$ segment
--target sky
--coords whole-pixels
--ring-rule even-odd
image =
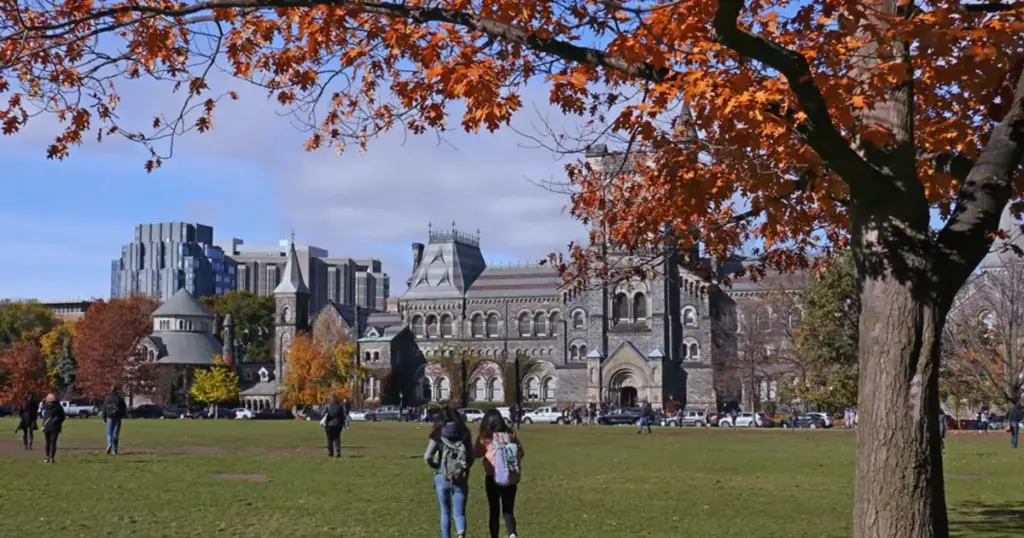
[[[434,133],[418,137],[395,131],[372,141],[367,155],[353,148],[341,156],[327,149],[307,154],[301,145],[306,136],[261,93],[234,82],[230,87],[241,90],[241,100],[220,103],[211,132],[178,139],[173,158],[151,175],[142,168],[149,155],[141,146],[122,141],[91,142],[75,149],[67,161],[47,161],[46,148],[56,130],[51,119],[40,118],[16,136],[0,136],[0,248],[5,260],[0,266],[0,298],[34,298],[45,301],[109,296],[110,264],[132,238],[135,224],[175,221],[196,222],[213,226],[215,239],[238,237],[251,244],[272,244],[294,232],[297,242],[326,248],[332,256],[379,258],[391,279],[392,297],[402,294],[411,266],[411,242],[427,242],[428,223],[447,230],[453,221],[461,232],[480,232],[482,249],[489,263],[534,263],[554,251],[565,251],[569,241],[585,238],[582,226],[562,210],[569,198],[537,186],[538,181],[563,180],[567,156],[560,160],[521,133],[537,133],[542,117],[557,124],[566,120],[548,109],[546,87],[529,87],[524,93],[524,107],[510,128],[495,133],[465,134],[454,117],[455,129],[440,143]],[[125,100],[120,109],[124,119],[145,122],[157,112],[179,102],[167,86],[141,83],[121,88]]]

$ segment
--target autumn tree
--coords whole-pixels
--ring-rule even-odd
[[[213,358],[212,365],[208,368],[199,368],[194,371],[194,378],[189,392],[196,401],[216,405],[226,402],[232,402],[238,400],[239,390],[239,381],[237,373],[234,369],[225,366],[219,354]]]
[[[4,382],[0,386],[0,402],[5,404],[16,405],[21,402],[26,393],[35,393],[37,400],[50,386],[47,379],[46,362],[37,344],[30,342],[22,342],[0,352],[0,366],[5,372]]]
[[[428,361],[437,365],[449,381],[449,400],[451,404],[463,407],[468,403],[468,382],[486,364],[488,360],[466,346],[459,343],[454,345],[443,345],[436,350],[432,357],[428,357]]]
[[[201,297],[200,303],[217,316],[218,326],[222,326],[224,318],[230,313],[235,325],[235,349],[242,362],[267,362],[273,358],[273,337],[275,304],[273,296],[260,296],[247,291],[231,291],[225,294]]]
[[[72,350],[78,364],[76,383],[80,393],[92,398],[102,398],[113,384],[125,388],[132,394],[150,390],[155,367],[146,356],[140,345],[143,339],[150,334],[152,327],[151,314],[158,305],[153,298],[137,296],[129,298],[116,298],[109,301],[96,301],[77,323]]]
[[[0,348],[11,346],[25,342],[38,343],[41,336],[48,332],[57,323],[51,310],[34,300],[24,301],[12,301],[5,299],[0,301]]]
[[[316,338],[306,334],[299,334],[290,347],[283,380],[284,398],[285,404],[291,406],[321,405],[326,403],[330,395],[335,395],[340,398],[350,398],[353,388],[365,378],[367,372],[355,362],[356,347],[346,338],[339,340],[335,338]]]
[[[60,323],[54,327],[40,338],[40,347],[47,364],[47,373],[49,384],[62,394],[69,396],[73,391],[77,366],[72,349],[75,326],[75,323]]]
[[[1008,407],[1019,400],[1024,392],[1024,342],[1021,335],[1024,331],[1024,262],[1018,259],[1009,259],[1001,268],[984,272],[971,279],[961,292],[956,308],[948,321],[944,335],[944,357],[946,364],[945,372],[961,383],[959,396],[979,402]]]
[[[808,252],[849,244],[854,257],[862,311],[859,331],[860,419],[854,537],[947,537],[948,530],[937,414],[940,339],[954,296],[992,244],[1002,208],[1021,195],[1012,182],[1022,156],[1020,119],[1024,110],[1021,3],[954,0],[785,1],[701,0],[640,2],[593,0],[514,0],[381,2],[305,0],[208,0],[180,3],[146,0],[95,2],[32,0],[0,3],[0,90],[10,94],[0,118],[4,134],[17,133],[40,112],[49,112],[60,125],[46,155],[61,160],[88,135],[125,138],[149,148],[148,171],[159,166],[178,134],[209,131],[222,97],[239,98],[230,88],[213,88],[207,73],[225,72],[266,89],[311,130],[305,149],[366,147],[373,135],[397,127],[420,133],[447,129],[450,106],[460,100],[463,130],[501,129],[521,107],[524,84],[547,84],[552,105],[584,120],[578,147],[565,147],[571,137],[553,136],[551,144],[563,153],[607,143],[631,160],[630,173],[598,173],[588,162],[568,166],[573,215],[594,227],[593,244],[576,245],[561,268],[569,279],[604,275],[603,242],[633,250],[662,248],[664,229],[700,231],[694,238],[719,260],[751,238],[763,242],[763,264],[785,270],[806,265]],[[120,80],[144,77],[165,81],[181,95],[180,113],[144,118],[137,124],[118,112]],[[930,227],[932,208],[943,217],[937,230]]]
[[[502,376],[504,403],[509,406],[517,404],[517,394],[522,388],[524,380],[530,375],[539,372],[542,368],[541,362],[517,352],[514,358],[508,359],[499,356],[495,361]],[[516,363],[518,360],[518,379],[516,375]]]

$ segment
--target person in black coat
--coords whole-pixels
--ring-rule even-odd
[[[335,395],[330,395],[329,402],[326,411],[324,424],[327,441],[329,457],[341,457],[341,445],[340,440],[341,432],[345,425],[346,421],[346,413],[345,406],[339,403]]]
[[[45,441],[46,463],[55,463],[55,456],[57,448],[57,440],[62,430],[62,425],[66,417],[64,409],[53,393],[51,393],[46,396],[42,411],[43,425],[43,430]]]
[[[122,421],[126,414],[127,410],[126,403],[119,393],[116,385],[112,385],[110,391],[105,397],[103,407],[103,418],[106,424],[107,447],[106,454],[118,455],[119,439]]]
[[[19,411],[19,423],[14,433],[22,432],[24,446],[25,450],[31,450],[34,439],[34,431],[38,429],[37,421],[38,413],[38,405],[31,393],[26,393]]]

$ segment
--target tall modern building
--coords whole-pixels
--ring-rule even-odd
[[[222,249],[213,244],[213,227],[195,223],[169,222],[135,226],[133,241],[122,247],[121,256],[111,263],[111,297],[125,297],[137,294],[144,294],[166,301],[177,291],[183,288],[196,298],[225,293],[235,288],[235,268],[232,260],[226,257]]]
[[[310,245],[294,244],[287,239],[271,245],[246,245],[242,239],[232,238],[218,244],[236,268],[235,289],[248,291],[255,294],[269,296],[282,280],[285,266],[292,244],[294,248],[295,264],[308,288],[309,312],[317,312],[330,301],[340,305],[354,305],[368,310],[385,311],[390,290],[390,281],[388,275],[382,272],[381,261],[376,259],[356,259],[344,257],[331,257],[326,249]]]

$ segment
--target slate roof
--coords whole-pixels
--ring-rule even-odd
[[[559,295],[561,283],[557,270],[548,264],[523,267],[489,267],[484,270],[467,293],[467,297],[527,297],[550,296]]]
[[[221,344],[212,334],[203,332],[156,331],[148,337],[152,344],[158,351],[157,363],[164,364],[193,365],[211,365],[214,356],[220,354]]]
[[[200,317],[212,319],[214,317],[184,288],[180,288],[166,301],[161,305],[152,313],[152,317]]]
[[[1021,225],[1013,215],[1008,203],[1002,212],[999,224],[999,229],[1007,233],[1007,239],[997,238],[994,242],[989,252],[980,263],[980,269],[989,269],[1005,267],[1007,263],[1019,256],[1012,250],[1006,249],[1007,245],[1014,245],[1024,250],[1024,232]]]
[[[414,269],[410,286],[402,299],[429,299],[462,298],[486,268],[486,264],[481,253],[478,242],[471,237],[453,230],[451,233],[430,233],[429,242],[425,249],[419,266]]]
[[[294,242],[290,242],[289,250],[284,269],[282,280],[274,290],[273,294],[308,294],[308,289],[304,283],[297,258]]]

